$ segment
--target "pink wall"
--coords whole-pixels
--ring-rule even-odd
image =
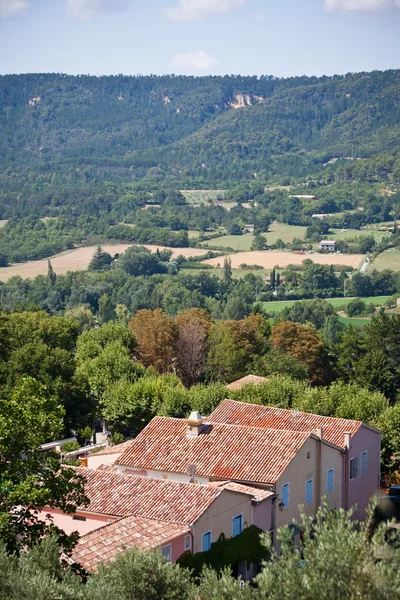
[[[184,542],[185,534],[174,539],[170,542],[171,544],[172,555],[171,558],[172,562],[174,562],[182,555],[185,550],[184,549]]]
[[[354,517],[360,520],[364,520],[367,516],[365,510],[373,496],[379,495],[380,481],[380,434],[379,434],[362,426],[351,439],[350,449],[346,457],[348,464],[346,469],[348,481],[348,504],[347,508],[357,505],[357,507]],[[351,458],[357,456],[358,458],[358,476],[350,481],[349,462]],[[367,474],[361,475],[361,453],[367,450]]]
[[[255,525],[264,531],[269,531],[273,528],[272,517],[272,513],[273,507],[272,502],[272,498],[268,498],[258,505],[253,507],[253,524]]]
[[[47,513],[53,515],[53,523],[67,534],[69,535],[73,532],[78,531],[81,536],[118,519],[114,517],[111,517],[99,514],[91,514],[80,511],[75,512],[75,516],[82,516],[87,517],[85,521],[72,519],[74,515],[67,515],[59,510],[50,508],[48,510],[44,510],[38,517],[45,519]]]

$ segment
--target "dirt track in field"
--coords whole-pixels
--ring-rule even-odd
[[[70,271],[86,270],[92,258],[97,246],[92,246],[75,249],[46,259],[17,264],[7,267],[0,268],[0,281],[6,281],[12,277],[17,276],[32,279],[38,275],[43,275],[47,274],[48,264],[49,259],[56,274],[64,274]],[[174,256],[182,255],[187,258],[194,256],[199,256],[203,255],[208,251],[197,248],[166,248],[172,250]],[[112,255],[117,253],[122,254],[126,249],[135,244],[121,244],[117,245],[101,245],[102,249]],[[162,246],[148,245],[144,244],[144,246],[154,252],[159,248],[160,250],[165,248]]]

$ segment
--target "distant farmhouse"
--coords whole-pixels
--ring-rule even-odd
[[[335,251],[335,246],[336,242],[333,240],[322,240],[320,243],[320,249],[326,251]]]

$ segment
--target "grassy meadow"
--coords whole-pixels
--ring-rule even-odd
[[[290,308],[296,303],[302,300],[290,300],[288,301],[280,301],[264,302],[263,305],[264,310],[268,312],[282,312],[286,308]],[[350,301],[355,299],[352,297],[348,297],[344,298],[333,298],[325,299],[336,309],[346,306]],[[361,299],[367,304],[373,304],[376,306],[380,306],[386,303],[390,296],[380,296],[378,297],[367,297]],[[348,319],[344,317],[347,322]]]

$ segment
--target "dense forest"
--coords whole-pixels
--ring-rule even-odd
[[[398,181],[400,177],[399,107],[400,71],[393,70],[331,77],[302,77],[290,78],[226,76],[222,77],[144,76],[134,77],[116,76],[98,77],[55,74],[8,75],[0,77],[0,218],[21,217],[34,213],[43,216],[83,214],[96,216],[135,209],[139,201],[155,191],[194,188],[231,188],[243,182],[284,184],[308,181],[320,183]]]

